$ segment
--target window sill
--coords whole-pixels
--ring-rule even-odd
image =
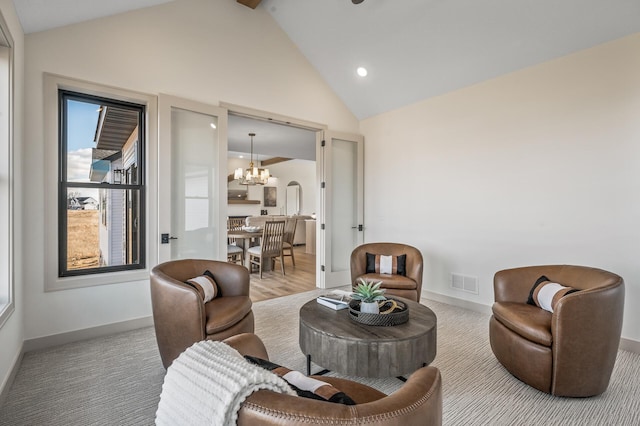
[[[142,270],[128,271],[99,274],[86,275],[71,277],[57,277],[51,282],[45,283],[45,292],[50,292],[57,291],[115,284],[121,284],[129,282],[148,280],[150,272],[147,268]]]

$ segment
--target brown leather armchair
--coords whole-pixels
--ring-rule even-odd
[[[225,262],[209,260],[184,259],[166,262],[158,265],[152,269],[150,279],[152,307],[156,337],[163,365],[166,369],[179,354],[196,342],[203,340],[222,340],[236,334],[254,332],[254,316],[251,308],[252,304],[249,295],[249,273],[245,267]],[[213,274],[220,294],[206,304],[195,288],[184,283],[190,279],[202,275],[207,269]]]
[[[553,265],[524,267],[499,271],[494,276],[495,302],[492,307],[493,315],[490,320],[490,345],[497,359],[511,374],[538,390],[558,396],[575,397],[586,397],[600,394],[606,390],[616,359],[622,327],[624,302],[624,281],[620,276],[600,269],[580,266]],[[578,290],[559,299],[552,313],[526,303],[532,287],[540,276],[547,276],[549,280]]]
[[[412,374],[407,381],[399,390],[388,396],[381,392],[365,385],[349,380],[323,376],[312,376],[316,379],[329,383],[351,397],[358,405],[350,406],[276,393],[268,390],[260,390],[250,395],[241,406],[238,417],[238,426],[270,425],[307,425],[322,424],[345,425],[359,424],[364,425],[376,425],[429,426],[442,424],[442,388],[440,371],[434,367],[423,367]],[[259,338],[253,334],[243,334],[229,338],[224,341],[244,355],[249,355],[268,360],[267,351]]]
[[[351,279],[352,285],[355,285],[357,279],[361,277],[369,281],[383,281],[381,287],[386,289],[386,295],[393,295],[409,299],[418,302],[420,301],[422,286],[423,264],[423,258],[421,253],[417,248],[403,244],[383,242],[369,243],[358,246],[352,251],[350,263],[351,263]],[[398,256],[406,254],[406,276],[400,275],[391,275],[372,273],[366,273],[367,258],[366,253]]]

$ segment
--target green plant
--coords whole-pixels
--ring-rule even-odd
[[[359,278],[356,285],[353,290],[352,298],[360,301],[364,303],[368,303],[387,300],[384,295],[385,289],[381,289],[379,288],[383,281],[376,282],[368,281],[363,278]]]

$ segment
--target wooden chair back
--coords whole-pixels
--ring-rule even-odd
[[[265,223],[263,230],[261,245],[261,250],[262,258],[280,257],[282,254],[282,246],[284,234],[285,221],[271,221]]]
[[[242,228],[245,224],[245,219],[243,218],[228,218],[227,221],[227,231],[242,230]],[[232,237],[228,237],[228,244],[236,245],[237,239]]]
[[[293,218],[287,218],[286,221],[284,231],[283,242],[287,243],[293,246],[294,237],[297,223],[297,219]]]

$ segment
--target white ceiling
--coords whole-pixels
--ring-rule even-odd
[[[142,8],[167,3],[175,0],[13,0],[19,18],[25,33],[29,33],[41,31],[76,23]]]
[[[263,0],[258,7],[266,9],[353,113],[362,119],[445,93],[630,34],[640,32],[640,0],[367,0],[356,6],[349,0]],[[13,0],[26,33],[34,32],[176,0]],[[269,131],[230,126],[230,150],[235,151],[234,138],[241,144],[249,131],[256,131],[255,148],[260,149]],[[365,78],[358,77],[354,70],[359,66],[365,66],[370,74]]]
[[[361,119],[445,93],[630,34],[640,31],[640,0],[367,0],[356,6],[349,0],[263,0],[259,7],[265,7],[302,52],[354,114]],[[357,77],[355,71],[357,66],[365,66],[370,73],[365,79]]]
[[[229,114],[228,123],[228,148],[230,157],[245,156],[250,152],[250,138],[247,133],[255,133],[254,142],[254,159],[257,154],[260,160],[275,157],[280,157],[300,159],[315,161],[316,136],[314,132],[268,121],[263,121]]]

